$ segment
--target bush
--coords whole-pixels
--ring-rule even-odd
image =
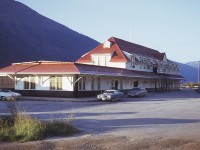
[[[51,136],[61,136],[73,134],[79,132],[79,130],[75,128],[71,125],[72,119],[72,118],[67,119],[64,121],[58,121],[52,120],[52,122],[42,122],[38,120],[31,117],[31,116],[21,112],[19,110],[14,103],[11,103],[7,105],[7,106],[12,116],[8,117],[4,117],[0,119],[0,140],[5,141],[18,141],[23,142],[43,139],[44,137]]]
[[[19,113],[18,113],[14,120],[13,124],[11,125],[8,120],[2,119],[1,118],[2,126],[2,127],[0,131],[0,139],[4,141],[19,141],[24,142],[29,141],[42,139],[44,134],[44,125],[39,121],[33,118],[32,118],[28,115],[23,115]]]
[[[78,133],[79,131],[79,130],[75,128],[71,125],[61,121],[56,121],[49,123],[50,122],[45,123],[45,128],[46,126],[45,132],[45,136],[60,136],[71,135],[75,133]]]

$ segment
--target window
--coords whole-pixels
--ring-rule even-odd
[[[34,90],[36,88],[35,81],[35,77],[25,77],[24,82],[24,89],[29,89]]]
[[[86,88],[86,78],[84,77],[82,78],[83,86],[83,90],[87,89]]]
[[[101,80],[100,82],[100,77],[98,77],[98,90],[100,90],[101,86],[100,84]]]
[[[86,88],[86,77],[83,76],[79,81],[78,83],[79,87],[79,90],[85,90]]]
[[[24,82],[24,89],[29,89],[29,77],[25,77]]]
[[[132,55],[131,58],[131,65],[134,66],[135,66],[135,56]]]
[[[80,79],[78,83],[79,89],[80,90],[82,90],[82,80]]]
[[[50,90],[55,90],[56,89],[55,86],[55,77],[50,77]]]
[[[62,90],[62,77],[57,76],[54,76],[50,77],[50,90]]]
[[[114,88],[115,86],[115,80],[111,80],[111,88],[114,89],[116,88]]]
[[[123,87],[123,80],[121,80],[120,83],[120,88],[122,91]]]
[[[35,89],[35,77],[30,77],[30,89]]]
[[[91,80],[91,90],[94,90],[94,77],[92,77]]]
[[[57,90],[62,90],[62,77],[57,77]]]

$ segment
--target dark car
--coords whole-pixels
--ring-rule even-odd
[[[147,92],[145,88],[135,87],[127,93],[128,97],[143,97],[147,95]]]

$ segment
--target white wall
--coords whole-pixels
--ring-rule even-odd
[[[98,89],[98,78],[99,76],[84,75],[85,77],[85,91],[92,91],[92,78],[94,78],[94,87],[93,91],[102,90],[112,89],[112,82],[113,80],[117,80],[118,82],[118,88],[120,91],[121,87],[121,81],[122,83],[123,90],[127,90],[133,88],[134,86],[134,82],[137,81],[138,81],[138,87],[150,88],[154,88],[155,87],[155,83],[154,79],[148,78],[140,78],[122,77],[104,76],[100,76],[100,89]],[[36,88],[35,90],[50,90],[50,76],[36,76],[35,78]],[[62,91],[73,91],[74,87],[74,75],[65,75],[61,77],[63,82],[62,85]],[[15,89],[18,90],[24,90],[24,78],[17,78],[18,82],[16,82]],[[179,86],[179,82],[175,80],[173,80],[171,87],[177,87]],[[157,81],[157,87],[158,89],[161,85],[161,81]]]
[[[35,82],[36,86],[35,90],[50,90],[50,76],[35,76]],[[73,87],[74,87],[73,85],[74,75],[66,75],[62,76],[62,91],[73,91]],[[17,90],[24,90],[24,79],[26,78],[15,78],[19,81],[17,83],[16,81],[15,88]]]
[[[63,82],[63,85],[62,86],[64,91],[73,91],[74,87],[73,83],[74,81],[74,75],[67,75],[62,78]]]
[[[98,89],[98,76],[95,77],[94,82],[94,89],[92,90],[92,79],[90,79],[94,77],[88,75],[84,75],[85,77],[85,91],[91,91],[103,90],[112,89],[112,82],[113,80],[117,80],[118,82],[118,88],[120,91],[121,87],[121,83],[122,81],[122,86],[123,90],[127,90],[130,89],[134,87],[134,82],[137,81],[138,81],[138,87],[150,88],[154,88],[155,87],[155,83],[153,79],[149,78],[144,79],[140,78],[121,77],[105,76],[100,76],[100,89]],[[81,91],[83,91],[82,89]]]
[[[124,62],[109,62],[108,65],[110,67],[121,68],[125,69],[126,67],[126,63]]]
[[[19,78],[16,77],[15,80],[15,89],[18,90],[23,90],[24,88],[24,84],[23,79]]]
[[[110,66],[108,65],[111,58],[111,55],[113,54],[109,53],[107,54],[92,54],[91,56],[92,60],[92,64],[94,65],[103,66]]]

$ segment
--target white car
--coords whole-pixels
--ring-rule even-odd
[[[9,90],[5,89],[0,89],[0,100],[4,101],[5,100],[12,101],[21,96],[21,94],[16,92],[13,92]]]
[[[110,101],[113,100],[111,101],[120,100],[120,97],[121,99],[124,95],[124,93],[117,90],[107,90],[102,93],[104,94],[101,94],[97,95],[97,98],[103,101],[107,101],[106,100]]]

